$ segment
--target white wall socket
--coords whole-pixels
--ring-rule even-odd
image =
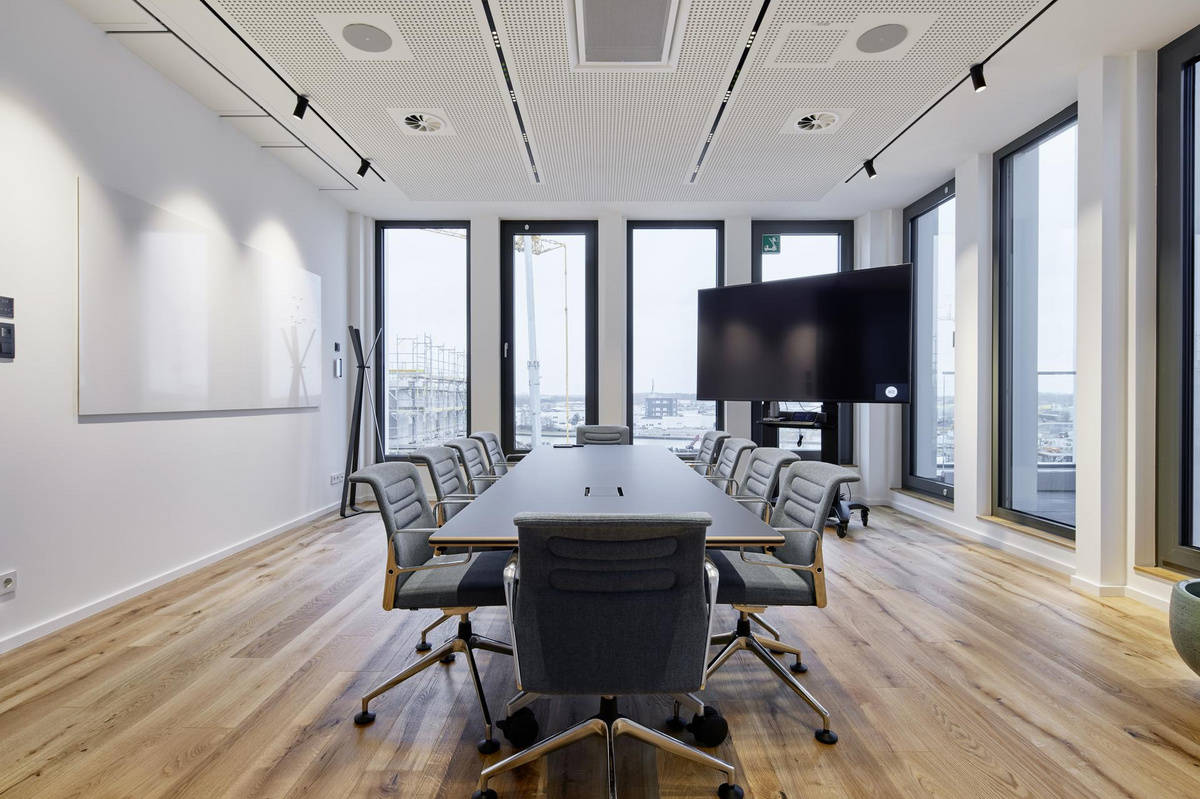
[[[338,485],[342,483],[344,479],[344,475],[341,473],[335,473],[330,475],[330,485]]]
[[[5,596],[15,594],[17,587],[17,571],[13,570],[0,574],[0,596]]]

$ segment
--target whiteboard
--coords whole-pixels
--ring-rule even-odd
[[[155,413],[317,407],[321,397],[321,277],[234,240],[227,233],[206,227],[124,193],[80,179],[78,224],[79,314],[78,406],[80,415]]]

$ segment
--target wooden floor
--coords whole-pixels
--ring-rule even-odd
[[[731,725],[731,737],[715,752],[740,768],[739,781],[751,797],[1200,797],[1200,681],[1176,658],[1163,614],[1129,600],[1088,598],[1070,591],[1063,578],[932,529],[884,508],[874,511],[869,530],[854,526],[847,540],[828,535],[829,607],[768,612],[767,617],[810,653],[805,681],[830,708],[841,741],[831,748],[812,739],[816,717],[749,655],[740,654],[713,679],[705,696],[723,710]],[[416,632],[432,614],[380,610],[384,538],[378,516],[328,519],[249,550],[0,658],[0,798],[133,797],[469,797],[481,764],[512,752],[507,745],[485,760],[474,750],[480,719],[465,664],[438,666],[376,701],[376,724],[359,730],[351,722],[360,694],[411,658]],[[591,797],[604,791],[603,745],[598,738],[494,782],[501,796]],[[618,744],[622,798],[712,796],[718,776],[628,742]],[[594,713],[588,700],[544,700],[534,707],[546,731]],[[485,686],[495,708],[513,689],[510,659],[483,653]],[[656,725],[668,714],[665,700],[644,700],[623,708],[630,716]],[[478,631],[508,640],[500,610],[478,613]]]

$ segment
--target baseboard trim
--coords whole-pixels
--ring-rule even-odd
[[[4,653],[30,642],[43,637],[113,606],[262,542],[291,531],[337,510],[340,503],[333,503],[302,516],[179,566],[148,579],[12,634],[0,639],[0,653]]]
[[[1070,584],[1073,589],[1092,596],[1103,597],[1111,597],[1126,596],[1128,586],[1122,585],[1101,584],[1082,577],[1074,573],[1070,578]]]
[[[1170,602],[1166,599],[1132,585],[1126,585],[1124,588],[1124,596],[1164,612],[1168,611]]]

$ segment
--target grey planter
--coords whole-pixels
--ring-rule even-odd
[[[1190,579],[1177,583],[1172,592],[1169,615],[1171,636],[1176,649],[1180,656],[1195,673],[1200,674],[1200,579]]]

